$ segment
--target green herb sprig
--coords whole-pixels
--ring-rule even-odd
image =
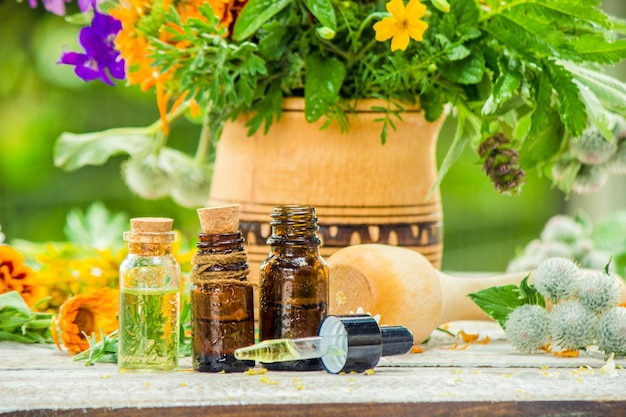
[[[105,335],[101,328],[100,333],[100,341],[96,343],[96,335],[94,332],[91,336],[85,335],[90,347],[84,351],[77,354],[73,357],[73,361],[86,361],[85,366],[93,365],[96,362],[117,363],[118,353],[118,331],[116,330],[108,335]]]
[[[23,343],[52,343],[51,330],[52,314],[32,311],[16,291],[11,291],[0,295],[0,340],[13,341]]]

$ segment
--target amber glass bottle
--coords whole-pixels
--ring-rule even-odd
[[[273,209],[271,216],[272,235],[266,240],[270,248],[270,254],[260,267],[260,340],[316,336],[321,322],[327,314],[329,268],[319,254],[320,240],[316,234],[318,228],[316,223],[315,208],[308,206],[280,206]],[[322,370],[321,362],[318,358],[280,363],[264,364],[266,368],[273,370]]]
[[[190,299],[192,332],[192,365],[194,370],[206,372],[231,372],[244,371],[255,366],[255,361],[235,360],[234,349],[254,344],[254,321],[253,288],[247,277],[249,271],[246,252],[243,246],[244,240],[240,232],[222,234],[199,234],[197,246],[198,250],[193,259],[192,286]]]

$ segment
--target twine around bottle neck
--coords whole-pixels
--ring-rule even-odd
[[[193,268],[190,277],[191,282],[195,284],[219,284],[234,283],[242,285],[251,285],[247,281],[247,277],[249,270],[247,253],[243,246],[244,240],[240,231],[236,232],[223,234],[198,234],[199,241],[196,246],[198,250],[192,259]]]
[[[196,253],[192,260],[193,268],[190,275],[191,282],[198,284],[223,283],[237,283],[248,286],[247,277],[250,271],[247,262],[247,253],[244,251],[227,254],[204,254]],[[232,270],[227,269],[217,270],[221,266],[234,265],[236,264],[242,265],[240,269]]]

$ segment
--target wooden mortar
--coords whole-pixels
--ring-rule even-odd
[[[435,269],[427,259],[417,252],[405,248],[378,244],[366,244],[347,247],[340,250],[327,259],[330,272],[329,299],[329,314],[339,315],[354,312],[360,307],[373,315],[381,314],[380,325],[403,325],[411,330],[417,343],[427,339],[435,328],[444,323],[459,320],[491,320],[467,295],[489,287],[513,284],[518,285],[529,272],[510,273],[502,275],[458,277],[447,275]],[[622,290],[621,302],[626,301],[626,291]],[[623,280],[619,279],[620,285],[625,288]]]

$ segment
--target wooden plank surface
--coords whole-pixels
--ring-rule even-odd
[[[600,355],[571,358],[557,358],[550,354],[520,355],[511,348],[497,326],[492,323],[465,322],[456,324],[465,331],[478,332],[481,340],[489,335],[491,343],[471,345],[463,350],[449,350],[455,340],[440,332],[435,332],[422,353],[384,359],[372,374],[331,375],[325,372],[273,372],[249,374],[214,374],[193,372],[188,358],[183,359],[180,371],[169,373],[121,373],[114,364],[98,364],[86,368],[82,362],[73,362],[68,354],[50,347],[0,342],[0,416],[77,416],[86,414],[96,416],[153,416],[167,410],[168,415],[189,417],[210,415],[215,416],[347,416],[482,415],[626,415],[626,373],[624,361],[617,361],[618,366],[612,373],[601,370],[606,363]]]

